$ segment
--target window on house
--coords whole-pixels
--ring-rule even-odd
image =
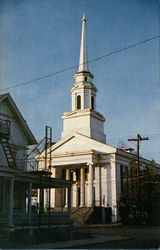
[[[120,168],[120,172],[121,186],[121,192],[123,192],[123,184],[124,180],[122,179],[124,179],[123,172],[123,166],[121,164]]]
[[[84,80],[87,81],[87,77],[84,77]]]
[[[9,139],[10,137],[10,125],[11,125],[9,120],[4,120],[0,118],[0,135],[2,138],[6,138]]]
[[[91,109],[94,110],[94,98],[95,97],[91,96]]]
[[[128,192],[128,167],[124,166],[121,165],[120,167],[120,171],[121,185],[121,192]]]
[[[81,96],[79,94],[77,97],[77,109],[81,109]]]

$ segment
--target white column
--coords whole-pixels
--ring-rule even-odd
[[[10,180],[9,195],[9,226],[12,227],[13,225],[13,203],[14,189],[14,178],[11,178]]]
[[[99,163],[95,168],[95,196],[96,206],[100,206],[101,208],[102,202],[102,191],[101,184],[102,186],[101,181],[101,168]]]
[[[78,207],[78,188],[77,183],[73,185],[73,194],[72,192],[73,196],[72,194],[73,200],[73,207]],[[76,178],[76,170],[73,170],[73,181],[77,182],[76,181],[77,179]]]
[[[70,169],[66,169],[66,180],[70,180]]]
[[[80,207],[84,207],[85,205],[85,181],[84,168],[81,168],[80,171]]]
[[[49,205],[49,189],[44,189],[44,205],[45,209],[47,209]]]
[[[94,188],[93,177],[94,179],[93,170],[93,163],[89,163],[88,166],[89,166],[89,170],[88,183],[88,204],[89,206],[93,206],[94,204],[93,205],[94,197]]]
[[[116,165],[115,161],[112,161],[110,162],[111,166],[111,173],[112,189],[112,222],[114,222],[112,223],[117,222],[117,213],[118,215],[117,210],[117,176]]]
[[[66,180],[70,180],[70,169],[66,169]],[[66,189],[66,203],[65,207],[69,206],[68,205],[68,189]]]
[[[51,188],[51,207],[55,207],[56,205],[55,206],[56,195],[56,191],[54,187],[52,190]],[[52,169],[52,176],[50,177],[56,178],[56,169],[54,166]]]
[[[31,205],[32,191],[32,183],[29,183],[28,188],[28,218],[29,224],[31,221]]]

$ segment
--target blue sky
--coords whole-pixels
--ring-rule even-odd
[[[81,29],[81,20],[83,12],[85,12],[87,21],[87,43],[89,60],[138,42],[159,34],[159,17],[158,0],[44,0],[0,0],[0,89],[2,94],[5,88],[43,76],[78,64],[79,60]],[[101,112],[106,118],[105,129],[107,143],[113,146],[118,146],[122,141],[128,146],[136,148],[136,144],[127,142],[128,138],[135,137],[138,132],[143,136],[147,136],[151,139],[141,143],[140,152],[142,156],[160,161],[160,100],[159,63],[159,41],[156,39],[125,51],[89,64],[89,69],[95,76],[94,83],[98,89],[97,100],[97,111]],[[38,140],[44,137],[44,126],[49,125],[53,127],[53,141],[59,141],[62,129],[61,117],[63,113],[71,110],[71,99],[70,90],[73,85],[76,68],[49,78],[16,88],[9,89],[9,91],[23,115],[35,136]]]

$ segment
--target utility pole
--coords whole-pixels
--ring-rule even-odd
[[[137,143],[137,167],[136,171],[137,179],[137,192],[139,199],[139,205],[140,207],[141,195],[140,184],[139,171],[140,173],[139,155],[140,141],[149,140],[149,138],[147,137],[141,137],[140,134],[137,134],[137,138],[132,138],[127,140],[130,141],[136,141]],[[140,209],[140,213],[141,215],[141,211]]]

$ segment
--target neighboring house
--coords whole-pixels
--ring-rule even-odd
[[[38,223],[39,218],[34,215],[34,221],[31,209],[32,201],[32,189],[39,189],[43,194],[43,189],[51,187],[54,188],[66,188],[70,191],[73,182],[67,181],[50,179],[50,174],[46,172],[27,172],[27,161],[26,154],[28,145],[37,144],[37,142],[23,117],[22,116],[11,96],[7,92],[7,94],[0,95],[0,228],[7,226],[11,227],[15,227],[18,225],[30,225]],[[43,211],[43,195],[41,195],[40,200],[39,210],[41,211],[41,222],[43,223],[42,217]],[[67,223],[70,222],[71,210],[72,209],[68,209],[67,219]],[[70,202],[70,196],[67,201]],[[52,223],[52,218],[50,218],[50,222]],[[63,219],[61,223],[64,223]],[[56,220],[53,222],[56,223]]]
[[[7,167],[20,169],[24,171],[26,171],[26,160],[25,160],[27,152],[27,147],[30,145],[37,144],[37,142],[28,126],[26,122],[22,116],[13,100],[9,93],[1,95],[0,96],[0,131],[1,135],[0,148],[0,166],[7,166]]]
[[[80,55],[79,68],[74,77],[75,83],[71,89],[72,111],[64,114],[62,117],[63,121],[63,130],[61,140],[51,147],[52,157],[52,176],[58,178],[62,178],[75,181],[72,190],[72,207],[80,208],[81,207],[97,207],[110,208],[112,215],[111,221],[115,223],[118,219],[118,203],[122,189],[123,182],[122,177],[122,172],[125,167],[129,167],[131,159],[136,156],[128,149],[118,149],[106,144],[106,137],[104,133],[104,126],[105,118],[96,109],[96,98],[97,90],[93,82],[94,77],[88,68],[88,64],[86,38],[86,31],[85,27],[86,21],[83,15],[82,24],[82,31]],[[52,194],[51,206],[56,207],[67,206],[67,192],[61,194],[53,189]],[[43,168],[43,164],[44,151],[39,157],[39,168]],[[141,165],[151,163],[146,159],[140,158]]]

